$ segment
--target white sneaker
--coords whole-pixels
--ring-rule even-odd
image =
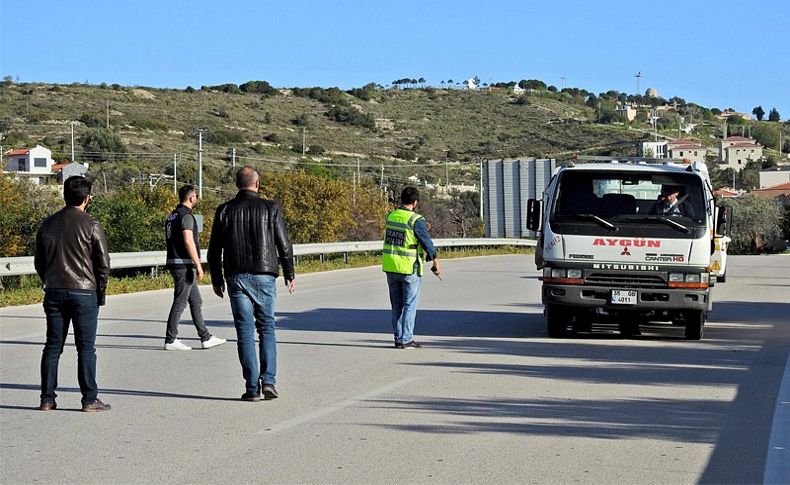
[[[165,343],[164,349],[167,350],[176,350],[185,351],[192,350],[192,348],[182,343],[177,339],[175,339],[173,343]]]
[[[204,349],[208,349],[217,346],[221,345],[227,342],[227,340],[225,339],[219,338],[215,336],[211,336],[209,340],[205,341],[202,342],[202,348]]]

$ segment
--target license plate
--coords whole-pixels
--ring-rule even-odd
[[[610,303],[614,304],[625,305],[637,305],[637,291],[633,290],[612,290],[610,297]]]

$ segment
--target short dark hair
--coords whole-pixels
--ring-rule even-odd
[[[405,205],[409,205],[415,203],[413,202],[419,201],[419,192],[416,188],[411,186],[406,186],[403,190],[401,194],[401,203]]]
[[[187,184],[180,188],[178,193],[179,197],[179,201],[183,203],[188,200],[188,199],[192,194],[196,193],[196,189],[194,185]]]
[[[254,168],[250,166],[245,166],[238,170],[236,174],[236,179],[235,181],[237,188],[242,189],[252,186],[259,178],[258,174]]]
[[[64,182],[63,195],[64,199],[67,205],[72,206],[78,206],[82,204],[87,196],[91,195],[92,182],[83,176],[71,176]]]

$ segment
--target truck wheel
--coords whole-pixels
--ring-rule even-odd
[[[558,305],[547,305],[546,310],[547,327],[549,338],[561,338],[567,336],[567,328],[570,318],[570,314],[565,307]]]
[[[697,311],[687,311],[685,317],[686,321],[685,326],[685,337],[689,340],[700,340],[703,335],[703,327],[706,320],[706,312],[701,310]]]
[[[635,320],[620,320],[618,323],[618,328],[620,335],[624,338],[631,338],[635,336],[641,335],[639,328],[639,322]]]

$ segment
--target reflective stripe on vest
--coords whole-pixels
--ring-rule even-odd
[[[422,277],[422,251],[413,228],[415,222],[423,217],[412,211],[401,209],[396,209],[388,214],[385,226],[385,234],[382,255],[382,269],[386,272],[402,274],[414,274],[416,264],[418,275]]]

